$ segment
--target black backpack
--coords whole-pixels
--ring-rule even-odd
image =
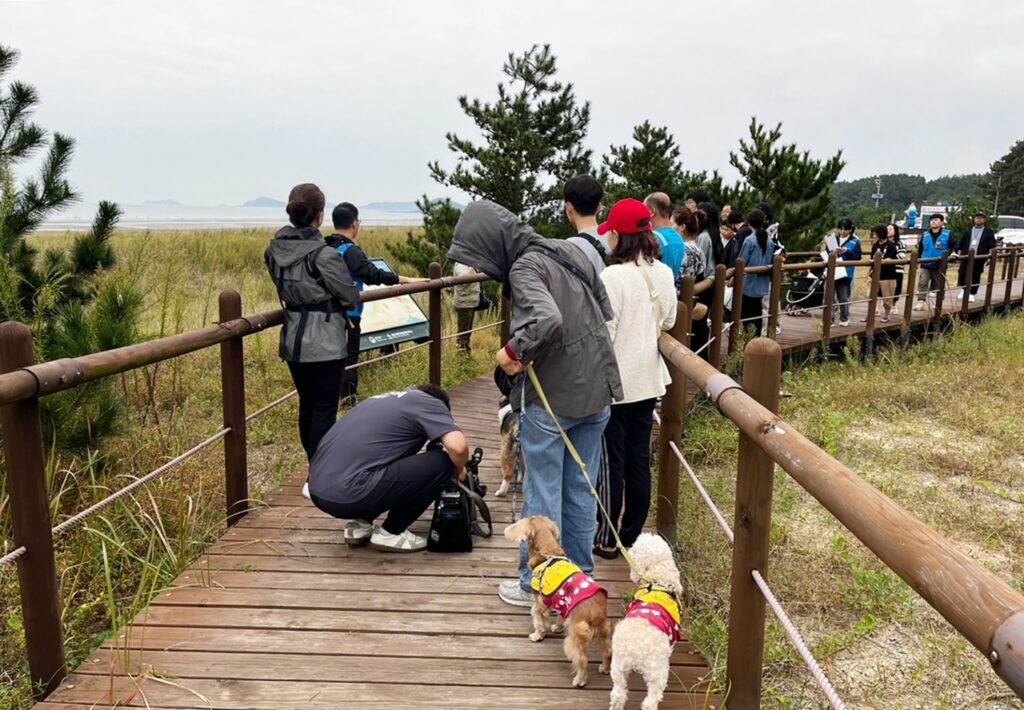
[[[461,483],[453,478],[442,491],[436,501],[427,542],[427,549],[436,552],[467,552],[473,549],[472,535],[488,538],[494,533],[489,510],[483,499],[487,489],[479,480],[479,465],[483,457],[482,449],[476,448],[470,460],[466,465],[467,474],[465,483]],[[487,527],[486,533],[476,518],[477,510]]]

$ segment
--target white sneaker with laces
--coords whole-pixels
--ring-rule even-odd
[[[968,299],[968,300],[970,303],[974,303],[976,300],[976,296],[973,294],[971,294]]]
[[[498,594],[502,601],[513,606],[526,607],[532,606],[533,602],[533,596],[531,592],[525,592],[520,586],[519,579],[503,581],[499,585]]]
[[[302,496],[308,500],[311,500],[311,496],[309,490],[309,484],[307,480],[303,485],[302,492]]]
[[[382,527],[378,527],[369,538],[370,547],[381,551],[405,553],[421,551],[426,548],[427,542],[426,538],[417,535],[406,530],[399,534],[391,534]]]
[[[368,521],[359,519],[355,519],[348,522],[345,526],[343,532],[343,539],[347,545],[354,546],[365,544],[370,540],[374,532],[374,526]]]

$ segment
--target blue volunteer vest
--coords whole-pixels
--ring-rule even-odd
[[[921,254],[921,258],[937,258],[941,257],[943,253],[949,249],[951,236],[949,228],[943,228],[939,236],[938,240],[935,240],[930,230],[924,233],[921,238],[923,247]],[[922,268],[933,269],[937,268],[939,264],[934,263],[921,264]]]
[[[352,317],[361,317],[363,310],[364,304],[360,301],[356,307],[346,312],[346,315]],[[363,280],[350,273],[358,292],[362,292],[364,288],[364,284]],[[353,242],[347,242],[337,247],[337,251],[344,257],[345,252],[352,246]]]

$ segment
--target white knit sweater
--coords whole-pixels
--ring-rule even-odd
[[[614,314],[613,319],[607,323],[618,364],[624,395],[620,403],[634,402],[662,396],[671,380],[668,370],[659,352],[657,342],[662,331],[670,329],[675,323],[677,304],[675,282],[670,268],[658,261],[652,264],[642,260],[640,264],[634,263],[613,265],[606,268],[600,275],[608,294]],[[651,292],[641,271],[645,270],[655,291],[656,299],[652,305]]]

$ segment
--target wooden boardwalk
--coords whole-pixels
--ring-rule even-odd
[[[472,708],[487,707],[602,708],[608,705],[609,678],[596,673],[596,653],[587,689],[570,689],[570,670],[557,637],[536,645],[525,638],[531,627],[528,610],[507,606],[496,597],[497,582],[513,575],[517,549],[499,534],[510,519],[510,501],[488,496],[498,533],[466,554],[384,554],[365,548],[349,548],[340,541],[342,523],[319,512],[299,494],[303,475],[300,471],[221,538],[145,610],[90,657],[39,708],[71,708],[123,706],[161,708],[402,708],[409,707]],[[497,487],[499,446],[495,391],[489,377],[481,377],[452,390],[453,412],[473,445],[488,452],[480,473],[492,492]],[[706,663],[684,637],[673,656],[673,677],[662,708],[721,708],[723,698],[710,692]],[[783,351],[802,351],[821,342],[820,307],[812,317],[780,316]],[[597,560],[596,578],[610,588],[612,615],[622,616],[620,597],[630,587],[625,563]],[[852,306],[850,327],[832,329],[831,342],[865,332],[866,303]],[[1005,298],[1005,282],[996,282],[991,304],[1000,309]],[[633,678],[630,708],[640,705],[642,683]],[[944,311],[960,311],[952,288],[946,293]],[[875,329],[900,333],[901,316]],[[1013,284],[1011,302],[1021,301],[1024,279]],[[984,285],[971,312],[984,309]],[[913,311],[915,324],[928,319],[929,311]],[[429,520],[420,520],[412,529],[424,534]]]
[[[535,644],[526,638],[532,627],[528,609],[506,606],[496,595],[497,583],[514,575],[517,549],[500,534],[510,520],[510,502],[488,495],[497,533],[466,554],[386,554],[365,547],[349,548],[339,539],[343,523],[322,514],[299,494],[303,475],[298,472],[266,501],[266,506],[247,515],[127,627],[90,656],[39,709],[125,706],[161,708],[400,708],[411,707],[468,708],[490,707],[607,708],[610,679],[597,673],[596,651],[587,689],[570,688],[571,671],[558,636]],[[472,444],[487,451],[480,473],[492,492],[499,483],[496,391],[489,377],[482,376],[451,391],[453,412]],[[685,638],[676,646],[672,680],[662,708],[722,708],[722,697],[708,693],[706,664]],[[625,563],[597,560],[596,578],[610,588],[610,613],[622,616],[621,596],[630,587]],[[634,680],[630,708],[640,705],[642,683]],[[425,534],[428,517],[412,528]]]

